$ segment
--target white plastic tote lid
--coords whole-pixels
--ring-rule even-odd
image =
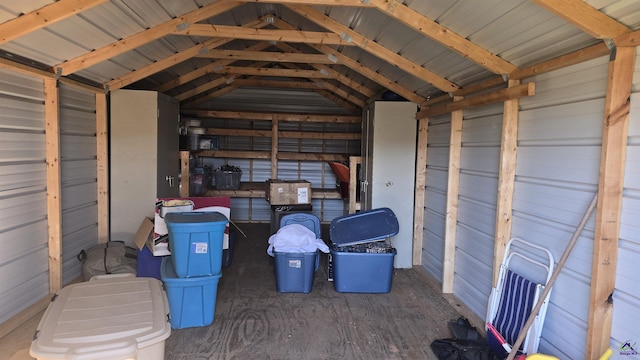
[[[152,278],[138,278],[131,274],[95,276],[90,281],[66,286],[60,292],[50,303],[39,324],[30,349],[30,355],[42,359],[73,359],[136,358],[137,350],[162,342],[170,336],[169,308],[166,295],[159,280]]]

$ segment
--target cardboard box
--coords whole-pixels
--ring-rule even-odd
[[[265,194],[266,196],[266,200],[272,205],[311,204],[311,183],[304,180],[291,180],[269,179],[267,181]]]
[[[170,255],[170,252],[168,248],[168,236],[158,236],[153,229],[155,228],[154,221],[150,217],[144,217],[134,239],[136,245],[140,250],[146,245],[154,256],[161,256]]]

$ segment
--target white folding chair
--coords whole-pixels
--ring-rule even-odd
[[[525,323],[529,317],[543,290],[550,280],[554,265],[553,255],[545,248],[517,238],[512,238],[507,244],[499,272],[499,276],[496,286],[492,290],[489,299],[486,319],[487,337],[487,342],[490,348],[499,356],[504,359],[511,350],[511,344],[515,343]],[[524,341],[520,349],[513,349],[525,354],[537,353],[549,298],[551,292],[549,291],[534,321],[528,330]]]

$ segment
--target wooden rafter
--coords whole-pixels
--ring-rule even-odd
[[[233,39],[219,38],[207,39],[202,43],[158,61],[126,74],[110,81],[105,85],[112,91],[121,88],[168,68],[176,64],[190,59],[203,52],[205,52],[233,41]],[[265,27],[267,23],[261,19],[257,19],[241,26],[255,28]]]
[[[171,20],[123,39],[117,41],[75,58],[54,66],[54,69],[60,69],[62,75],[67,75],[86,68],[141,46],[155,40],[170,34],[178,27],[182,27],[189,24],[197,22],[227,11],[241,4],[240,2],[221,0],[214,3],[193,11],[182,16]]]
[[[555,15],[564,19],[571,23],[583,31],[598,39],[612,39],[631,32],[629,28],[598,10],[582,0],[565,0],[561,1],[555,0],[533,0],[533,2],[541,6],[551,12]]]
[[[6,43],[26,34],[53,24],[74,15],[76,15],[86,10],[106,2],[108,0],[60,0],[58,1],[8,21],[0,24],[0,44]]]
[[[370,39],[352,30],[348,27],[334,20],[309,6],[293,4],[287,6],[300,15],[337,34],[341,34],[341,38],[345,38],[349,39],[352,45],[356,45],[362,49],[396,66],[402,70],[426,82],[431,84],[442,91],[447,92],[455,91],[459,86],[443,78],[438,75],[392,51]]]
[[[329,46],[323,45],[310,44],[309,46],[322,53],[336,57],[340,63],[357,72],[392,91],[415,103],[421,103],[427,100],[426,99],[401,86],[380,74],[366,67],[354,60],[344,55],[335,49]],[[279,28],[286,29],[293,29],[293,26],[283,21],[276,21],[273,25]]]
[[[182,101],[192,98],[208,91],[227,84],[231,84],[239,75],[235,74],[231,74],[233,75],[222,76],[218,78],[181,93],[174,96],[177,100]],[[247,69],[252,68],[259,68],[269,63],[263,62],[258,62],[250,65]],[[235,85],[234,88],[238,88]]]
[[[631,32],[627,34],[622,35],[614,39],[614,43],[619,47],[635,47],[640,46],[640,30],[636,30],[638,31]]]
[[[516,66],[490,52],[459,35],[403,4],[397,0],[369,0],[370,3],[374,5],[382,12],[387,15],[392,17],[424,35],[455,51],[464,57],[470,59],[491,72],[498,74],[506,74],[516,70]]]
[[[234,26],[203,24],[195,24],[184,30],[174,29],[173,34],[180,35],[198,36],[221,37],[250,40],[265,41],[279,41],[299,43],[316,43],[351,46],[356,45],[340,37],[340,35],[330,32],[320,32],[293,30],[263,29],[248,29]]]

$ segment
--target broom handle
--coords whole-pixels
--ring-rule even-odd
[[[597,192],[596,192],[587,210],[583,216],[571,239],[557,265],[554,269],[553,273],[543,291],[536,304],[523,327],[520,331],[518,338],[512,346],[512,350],[508,355],[507,360],[513,360],[515,357],[526,336],[527,331],[534,321],[543,304],[545,299],[549,293],[559,274],[566,262],[573,248],[597,204]]]

